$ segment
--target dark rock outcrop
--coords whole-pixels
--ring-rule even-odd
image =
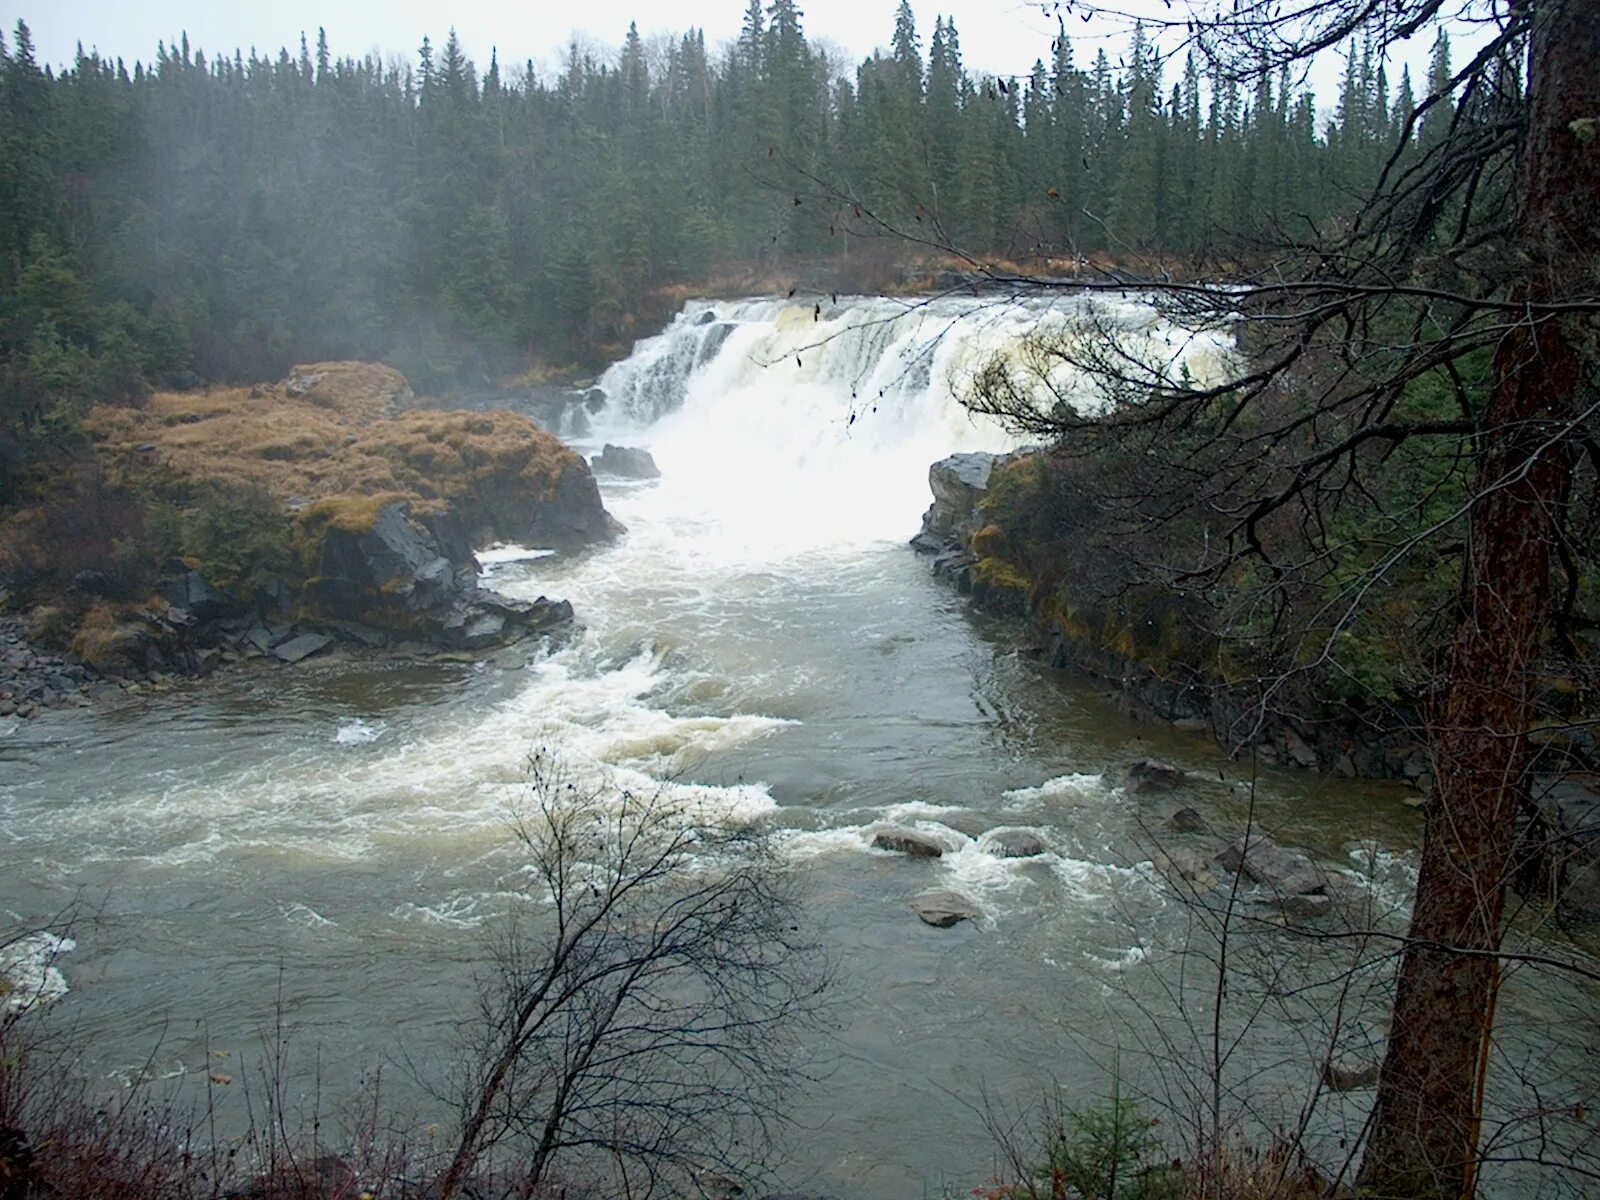
[[[903,854],[915,858],[940,858],[944,852],[939,845],[924,836],[909,830],[893,828],[880,831],[874,836],[872,844],[874,848]]]
[[[594,544],[611,542],[626,532],[626,528],[604,509],[596,480],[587,467],[581,465],[563,471],[549,495],[542,497],[532,497],[520,492],[500,496],[490,503],[491,508],[503,513],[507,539],[530,547],[572,553]]]
[[[924,923],[937,928],[948,928],[966,920],[974,920],[981,916],[981,912],[969,897],[953,891],[934,891],[916,897],[910,903],[911,909]]]
[[[649,452],[641,448],[619,446],[607,443],[591,461],[591,470],[597,475],[627,479],[646,480],[659,478],[661,473]]]
[[[1531,804],[1520,831],[1521,875],[1524,889],[1549,900],[1566,919],[1584,922],[1600,922],[1600,776],[1583,773],[1537,777],[1531,792]]]
[[[566,601],[514,601],[477,585],[477,565],[456,523],[447,518],[430,520],[413,517],[409,504],[397,502],[382,505],[364,522],[360,513],[342,520],[335,517],[322,529],[317,573],[306,589],[315,612],[333,622],[349,622],[394,636],[418,636],[464,650],[500,645],[531,632],[544,632],[571,619],[572,611]],[[282,658],[281,646],[271,651]]]

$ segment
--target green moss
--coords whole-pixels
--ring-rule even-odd
[[[1032,583],[1021,571],[1011,564],[995,557],[986,557],[979,560],[973,569],[973,584],[991,588],[999,588],[1027,592],[1031,590]]]

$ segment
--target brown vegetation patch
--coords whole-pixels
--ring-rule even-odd
[[[179,493],[198,483],[213,482],[261,488],[278,497],[317,501],[339,496],[408,498],[422,505],[476,494],[486,486],[522,488],[532,500],[550,497],[562,473],[582,464],[577,454],[518,414],[408,411],[380,419],[372,417],[410,393],[402,375],[390,368],[365,364],[318,364],[297,369],[288,386],[157,394],[145,411],[105,407],[93,409],[85,422],[113,473],[159,493]]]

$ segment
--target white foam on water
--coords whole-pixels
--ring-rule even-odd
[[[1067,774],[1050,779],[1035,787],[1013,789],[1005,791],[1002,798],[1014,806],[1022,807],[1047,802],[1081,802],[1106,796],[1111,792],[1101,774]]]
[[[477,551],[475,555],[481,567],[486,569],[510,563],[524,562],[553,557],[556,552],[552,550],[531,548],[512,543],[497,543],[488,548]]]
[[[958,805],[942,805],[924,801],[910,801],[895,804],[883,810],[878,819],[887,822],[905,823],[926,820],[936,821],[940,817],[962,814],[969,811],[966,807]]]
[[[381,723],[373,724],[361,719],[355,719],[341,724],[335,732],[333,740],[339,746],[357,746],[370,744],[378,740],[384,734],[384,727]]]
[[[1415,852],[1397,852],[1370,840],[1364,840],[1349,847],[1347,853],[1351,867],[1340,871],[1341,875],[1352,880],[1371,895],[1382,914],[1401,920],[1409,918],[1419,873],[1419,863]]]
[[[988,852],[981,838],[969,841],[953,853],[947,853],[940,864],[948,869],[960,888],[992,900],[998,895],[1021,893],[1037,884],[1036,876],[1040,867],[1048,868],[1055,856],[1050,853],[1030,858],[1004,858]]]
[[[288,922],[310,928],[331,928],[339,924],[304,903],[296,903],[289,906],[283,913]]]
[[[1166,898],[1160,875],[1148,861],[1128,867],[1057,855],[1052,865],[1068,894],[1088,904],[1125,903],[1140,905],[1150,903],[1165,905]]]
[[[1110,972],[1121,973],[1146,961],[1149,952],[1145,947],[1135,945],[1109,957],[1091,952],[1085,951],[1083,956]]]
[[[57,964],[60,957],[77,948],[72,938],[39,930],[16,938],[0,947],[0,979],[6,986],[0,990],[0,1013],[16,1014],[56,1002],[69,992],[67,977]]]
[[[870,838],[866,836],[864,827],[850,826],[816,830],[783,829],[776,832],[776,838],[790,860],[798,863],[828,856],[849,854],[860,855],[871,853]]]

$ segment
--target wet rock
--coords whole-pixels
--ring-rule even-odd
[[[1172,764],[1151,758],[1143,758],[1132,763],[1126,769],[1123,785],[1125,791],[1134,794],[1173,790],[1185,780],[1185,772]]]
[[[291,639],[273,648],[272,655],[284,663],[295,664],[330,647],[333,643],[333,638],[323,634],[307,633]]]
[[[595,544],[611,542],[625,533],[627,529],[604,509],[594,476],[580,458],[560,475],[550,495],[530,500],[522,498],[509,499],[500,506],[508,510],[503,521],[510,539],[531,548],[555,550],[562,553],[571,553]]]
[[[645,449],[606,444],[600,453],[592,459],[591,466],[594,474],[619,478],[643,480],[659,478],[661,474],[650,453]]]
[[[1038,836],[1026,830],[1003,828],[989,831],[982,837],[982,846],[986,853],[999,858],[1008,859],[1035,857],[1046,853],[1047,847]]]
[[[1303,769],[1317,770],[1318,766],[1318,759],[1316,754],[1300,735],[1293,729],[1285,728],[1283,732],[1284,748],[1290,760]]]
[[[1197,716],[1187,716],[1174,719],[1171,723],[1175,729],[1186,732],[1204,733],[1209,727],[1208,723],[1205,718]]]
[[[1216,856],[1220,865],[1268,888],[1281,898],[1302,896],[1323,891],[1326,886],[1326,879],[1308,857],[1281,847],[1271,839],[1259,833],[1246,833]]]
[[[933,464],[929,471],[929,485],[935,499],[923,518],[922,529],[924,534],[941,541],[957,534],[962,527],[973,523],[978,505],[986,495],[989,477],[998,457],[993,454],[974,452],[953,455]]]
[[[893,828],[879,831],[874,837],[872,844],[874,848],[904,854],[914,858],[942,858],[943,850],[939,845],[924,836],[909,830]]]
[[[186,570],[181,575],[162,581],[161,593],[177,616],[172,619],[176,622],[213,620],[237,610],[237,602],[225,594],[211,587],[198,571]]]
[[[970,898],[953,891],[934,891],[918,896],[910,902],[910,907],[924,923],[937,928],[948,928],[966,920],[974,920],[981,916],[981,912]]]
[[[1210,833],[1210,826],[1198,811],[1190,807],[1184,807],[1176,811],[1165,823],[1165,829],[1177,833]]]
[[[379,648],[388,644],[390,638],[385,632],[359,622],[333,619],[325,619],[320,624],[346,638],[369,648]]]

